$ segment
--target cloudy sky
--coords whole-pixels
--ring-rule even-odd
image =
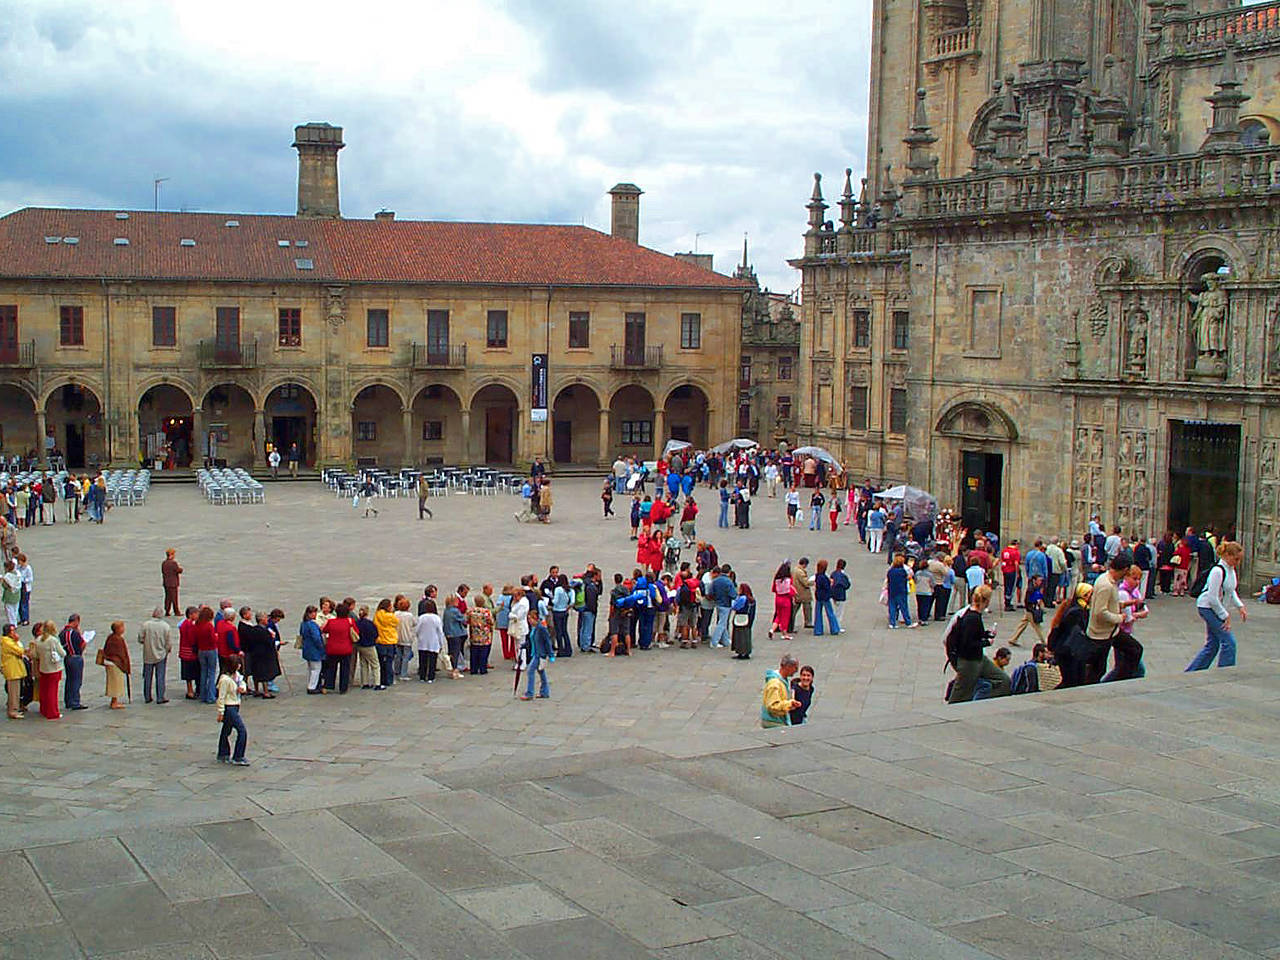
[[[812,171],[824,171],[828,195],[838,193],[843,167],[864,164],[870,0],[811,0],[797,9],[773,0],[638,0],[404,0],[311,0],[304,4],[274,0],[0,0],[0,118],[10,135],[0,140],[0,213],[31,204],[150,209],[155,176],[165,176],[160,205],[166,209],[293,213],[296,205],[296,155],[290,146],[294,124],[317,119],[342,125],[347,146],[340,158],[343,213],[362,218],[385,206],[404,218],[568,222],[608,229],[608,188],[620,179],[642,186],[641,243],[667,252],[694,249],[715,254],[717,268],[728,272],[739,258],[744,231],[763,282],[782,292],[799,284],[785,260],[799,253]]]

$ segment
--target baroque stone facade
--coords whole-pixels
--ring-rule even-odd
[[[797,395],[800,338],[799,305],[791,296],[773,293],[759,286],[758,279],[748,260],[747,247],[744,240],[743,259],[734,276],[750,286],[743,300],[738,409],[736,433],[759,441],[763,445],[775,448],[780,442],[794,442],[801,398]]]
[[[339,216],[337,154],[343,145],[341,128],[311,123],[296,129],[299,168],[297,217],[27,208],[0,219],[0,450],[7,456],[40,449],[51,435],[71,466],[134,462],[168,444],[182,466],[207,454],[234,464],[263,465],[267,444],[299,445],[308,464],[528,463],[535,455],[565,463],[603,465],[620,452],[652,457],[671,436],[703,445],[731,435],[736,418],[739,327],[745,283],[638,246],[640,188],[625,183],[614,187],[612,235],[578,226],[401,221],[385,210],[368,221]],[[536,389],[535,354],[545,357],[545,395]]]
[[[975,0],[879,2],[875,4],[869,174],[858,192],[847,176],[834,225],[816,177],[801,268],[804,317],[800,367],[805,403],[801,434],[840,453],[857,473],[924,486],[975,522],[1014,535],[1080,534],[1091,513],[1143,534],[1210,523],[1244,541],[1255,577],[1280,573],[1280,472],[1280,149],[1269,145],[1280,131],[1280,4],[1209,3],[1022,0],[1000,8]]]

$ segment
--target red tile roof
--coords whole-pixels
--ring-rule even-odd
[[[0,278],[103,279],[366,283],[371,282],[739,289],[745,284],[587,227],[563,225],[380,220],[314,220],[287,216],[129,211],[127,220],[110,210],[23,208],[0,219]],[[297,260],[311,261],[312,269],[300,269]],[[194,246],[180,244],[184,238],[196,241]]]

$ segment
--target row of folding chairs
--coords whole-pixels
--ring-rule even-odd
[[[215,468],[199,468],[196,478],[197,483],[210,504],[220,505],[265,502],[265,487],[242,468]]]

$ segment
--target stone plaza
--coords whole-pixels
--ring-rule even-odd
[[[884,561],[861,550],[852,527],[820,533],[787,530],[780,501],[757,499],[751,531],[715,530],[713,505],[699,527],[760,595],[782,557],[849,558],[854,584],[843,636],[768,642],[762,602],[750,664],[711,650],[654,650],[621,660],[582,655],[553,664],[551,701],[521,704],[502,665],[488,676],[306,699],[298,652],[286,647],[280,698],[246,703],[250,768],[216,765],[214,708],[184,701],[171,657],[169,705],[143,705],[135,651],[134,701],[127,711],[107,711],[99,667],[86,667],[86,711],[46,723],[35,712],[4,727],[0,814],[0,886],[12,908],[0,921],[0,957],[774,957],[1280,957],[1280,747],[1280,616],[1256,603],[1239,631],[1240,667],[1187,676],[1180,672],[1204,636],[1188,600],[1159,599],[1139,634],[1147,648],[1145,680],[945,708],[939,626],[889,633],[877,600]],[[401,592],[416,598],[424,585],[501,584],[549,566],[631,571],[633,556],[625,519],[602,520],[595,481],[558,480],[552,524],[516,524],[512,496],[435,498],[433,519],[419,522],[414,499],[382,501],[375,519],[313,482],[270,485],[266,505],[209,507],[192,486],[156,486],[146,506],[113,509],[104,527],[58,525],[21,534],[37,572],[32,616],[58,620],[75,608],[98,631],[122,617],[129,637],[160,598],[159,564],[167,545],[179,549],[185,604],[224,597],[296,616],[322,593],[371,601]],[[757,722],[761,678],[786,646],[818,671],[813,721],[804,727],[762,731]],[[1002,614],[997,632],[1007,638],[1016,620]]]

